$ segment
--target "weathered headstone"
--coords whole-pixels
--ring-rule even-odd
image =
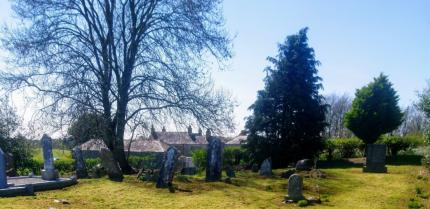
[[[221,180],[222,170],[222,156],[223,144],[221,140],[219,138],[211,136],[209,140],[207,151],[206,173],[206,181],[208,182],[219,181]]]
[[[192,157],[184,157],[183,160],[183,167],[181,171],[182,174],[187,175],[195,175],[197,171],[197,169],[192,159]]]
[[[227,165],[225,168],[226,175],[230,178],[236,177],[235,174],[235,172],[232,166],[231,165]]]
[[[76,176],[78,178],[84,178],[88,177],[88,173],[86,167],[86,166],[82,153],[82,151],[79,146],[77,146],[73,148],[72,153],[74,160],[75,158]]]
[[[5,153],[0,149],[0,189],[2,189],[8,187],[7,183],[6,166]]]
[[[366,163],[364,167],[363,168],[363,172],[384,173],[388,172],[386,166],[385,168],[386,152],[386,145],[378,144],[367,144],[366,147]]]
[[[271,176],[273,174],[272,171],[272,163],[270,158],[266,158],[268,159],[265,159],[262,163],[260,167],[259,174],[262,176]]]
[[[310,171],[312,168],[313,164],[311,160],[307,159],[301,159],[303,160],[299,160],[296,164],[295,170],[296,169],[298,171]]]
[[[110,180],[117,181],[122,181],[123,179],[123,174],[120,168],[118,163],[114,158],[112,152],[105,148],[102,148],[100,152],[100,156],[102,165],[106,172]]]
[[[17,171],[16,170],[14,158],[12,154],[10,153],[5,153],[6,161],[6,168],[7,168],[6,170],[7,176],[13,177],[17,175]]]
[[[42,137],[41,141],[42,145],[44,162],[44,167],[41,172],[43,181],[44,180],[56,180],[58,177],[58,172],[59,171],[55,170],[54,163],[54,159],[52,149],[52,138],[50,137],[46,134],[45,133]]]
[[[303,192],[302,193],[303,185],[303,180],[301,176],[297,174],[294,174],[290,176],[288,180],[288,194],[285,198],[286,203],[287,202],[292,201],[298,201],[304,199]]]
[[[169,185],[172,185],[173,177],[174,177],[175,167],[177,163],[179,155],[179,151],[175,148],[171,146],[167,150],[164,157],[163,164],[161,168],[160,172],[156,185],[157,188],[164,188],[169,187],[170,189]]]

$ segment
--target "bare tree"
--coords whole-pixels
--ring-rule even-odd
[[[325,135],[330,138],[333,137],[349,137],[353,135],[348,129],[344,127],[343,121],[345,113],[351,108],[352,102],[351,98],[346,94],[340,95],[332,94],[325,97],[326,102],[329,107],[326,113],[326,119],[328,124]]]
[[[404,118],[402,123],[392,134],[403,136],[410,134],[423,134],[429,125],[429,122],[424,112],[420,110],[420,109],[417,105],[413,104],[404,109]]]
[[[233,107],[230,99],[222,92],[214,91],[206,70],[203,70],[207,61],[214,61],[222,66],[222,61],[231,56],[230,47],[230,40],[223,28],[223,22],[219,0],[15,0],[13,4],[13,9],[22,22],[22,26],[15,28],[7,28],[3,30],[2,46],[12,54],[10,62],[16,64],[13,70],[2,72],[1,79],[3,86],[11,90],[31,87],[36,90],[38,99],[43,98],[44,106],[42,110],[46,113],[71,117],[78,112],[91,112],[103,115],[105,122],[104,141],[115,157],[124,172],[130,172],[131,168],[126,160],[123,143],[126,124],[132,119],[143,115],[147,118],[171,117],[178,121],[188,120],[193,117],[201,126],[219,130],[233,127],[231,115]]]

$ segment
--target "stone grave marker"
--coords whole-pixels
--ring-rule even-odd
[[[164,157],[163,164],[161,168],[160,172],[156,185],[157,188],[163,188],[170,187],[171,184],[172,186],[173,176],[174,178],[175,168],[178,160],[179,154],[180,156],[179,151],[175,148],[171,146],[167,149],[165,156]]]
[[[366,147],[366,162],[364,167],[363,168],[363,172],[383,173],[387,173],[387,169],[385,166],[386,156],[386,152],[387,150],[386,145],[378,144],[367,144]]]
[[[76,176],[78,178],[84,178],[88,177],[88,173],[86,167],[86,166],[82,153],[82,151],[79,146],[77,146],[73,148],[72,153],[74,160],[75,158]]]
[[[290,176],[288,180],[288,194],[285,198],[286,203],[287,202],[291,202],[292,201],[294,202],[305,199],[303,195],[303,190],[302,192],[303,186],[303,180],[301,176],[297,174],[294,174]]]
[[[57,179],[59,175],[57,170],[55,170],[54,163],[54,159],[52,149],[52,138],[50,137],[46,134],[45,133],[42,137],[41,141],[42,145],[44,162],[44,167],[41,172],[43,181],[44,180],[55,180]]]
[[[222,141],[218,138],[216,137],[210,136],[209,144],[208,144],[207,148],[207,152],[206,173],[206,181],[209,182],[219,181],[221,180],[222,170],[222,161],[223,145]]]
[[[6,164],[5,153],[0,149],[0,189],[3,189],[8,187],[7,182],[6,168]]]
[[[183,163],[184,165],[181,171],[182,174],[187,175],[195,175],[197,173],[197,169],[193,161],[192,157],[184,157],[183,159]]]
[[[271,176],[273,174],[272,171],[272,163],[270,158],[266,158],[268,159],[265,159],[262,163],[260,167],[259,174],[262,176]]]

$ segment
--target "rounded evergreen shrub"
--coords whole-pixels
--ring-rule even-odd
[[[301,207],[305,207],[309,205],[309,202],[306,200],[299,200],[297,203],[298,206]]]

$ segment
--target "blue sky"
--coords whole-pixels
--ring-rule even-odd
[[[251,0],[224,0],[223,7],[227,30],[234,36],[233,47],[234,57],[227,62],[229,67],[224,71],[214,70],[212,76],[217,86],[229,90],[240,105],[236,108],[237,131],[243,128],[243,118],[251,113],[246,110],[255,100],[257,90],[263,88],[263,70],[268,64],[265,57],[277,55],[277,43],[283,42],[286,36],[295,33],[303,27],[309,27],[309,44],[315,49],[316,57],[322,64],[319,68],[319,75],[323,78],[324,94],[337,93],[341,94],[346,93],[353,95],[356,89],[366,84],[381,72],[387,74],[399,93],[401,106],[406,106],[416,100],[416,91],[423,89],[426,85],[426,80],[430,78],[430,1],[426,0],[403,1],[397,0],[372,1],[368,0],[353,1],[329,0],[298,0],[294,1],[284,0],[267,0],[263,1]],[[0,0],[0,23],[11,22],[9,5],[6,0]]]

